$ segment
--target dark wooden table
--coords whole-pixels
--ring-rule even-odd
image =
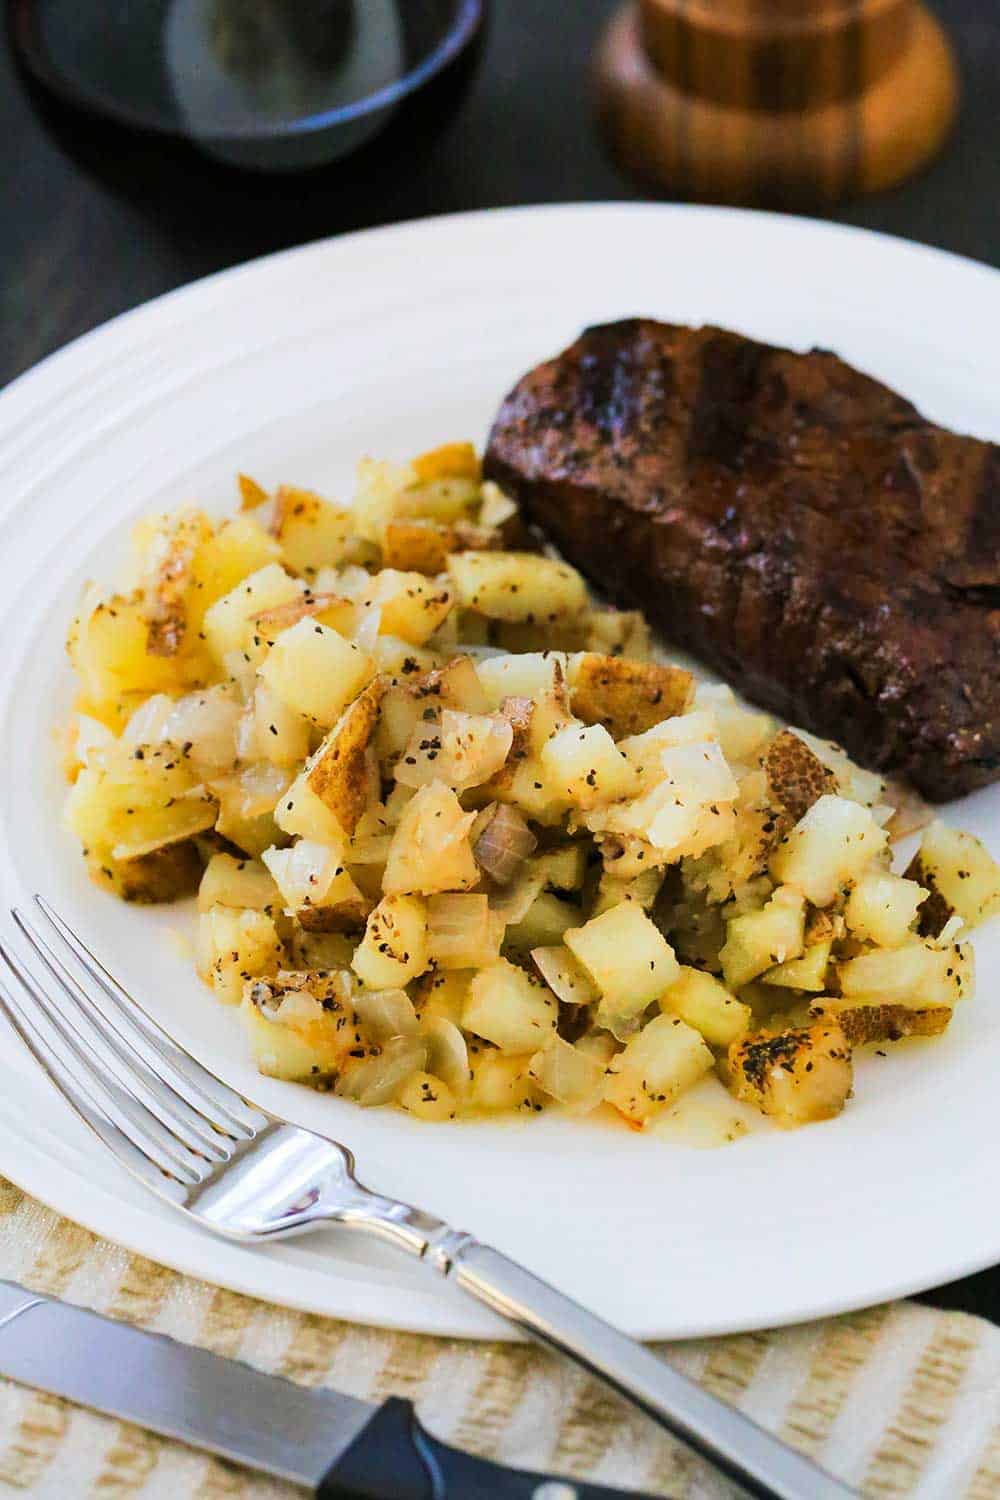
[[[289,187],[287,211],[233,218],[210,211],[177,213],[140,206],[130,194],[114,194],[89,178],[54,146],[30,111],[6,54],[0,45],[0,386],[77,335],[148,298],[255,255],[318,237],[429,214],[514,203],[631,198],[636,192],[607,161],[594,134],[587,84],[587,58],[612,0],[495,0],[495,17],[481,72],[454,125],[405,176],[351,181],[347,189]],[[1000,7],[995,0],[935,0],[959,45],[964,77],[964,107],[958,129],[945,154],[923,174],[895,191],[842,206],[837,219],[914,238],[1000,266]],[[1000,1322],[999,1268],[930,1293],[926,1300],[979,1313]]]

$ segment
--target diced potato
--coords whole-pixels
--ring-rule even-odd
[[[730,919],[727,923],[727,940],[719,954],[726,985],[734,991],[776,965],[785,963],[802,955],[804,943],[805,899],[793,886],[779,888],[763,908]]]
[[[707,709],[712,713],[717,726],[719,741],[726,760],[732,764],[749,762],[757,753],[774,728],[774,722],[769,715],[748,709],[738,703],[732,690],[726,685],[699,683],[695,692],[694,701],[696,709]]]
[[[199,973],[211,986],[217,998],[228,1004],[238,1004],[242,997],[244,983],[249,979],[277,974],[282,953],[281,943],[273,920],[264,911],[235,909],[222,906],[215,906],[200,914],[197,946]]]
[[[584,968],[602,995],[602,1008],[624,1016],[636,1016],[680,977],[680,968],[670,946],[659,930],[636,903],[622,903],[577,929],[570,929],[563,934],[563,941]]]
[[[126,861],[188,839],[214,826],[217,809],[215,799],[198,783],[186,758],[172,747],[134,747],[116,742],[94,757],[94,764],[81,771],[69,792],[65,812],[67,825],[88,849],[110,853],[116,861]]]
[[[270,688],[291,707],[323,727],[333,727],[346,706],[370,681],[376,669],[371,657],[329,627],[304,619],[283,633],[274,644],[260,670],[261,677]]]
[[[771,859],[770,870],[776,881],[797,887],[815,906],[828,906],[842,887],[857,879],[867,867],[879,858],[887,848],[887,836],[866,808],[839,796],[822,795],[813,804],[787,836],[780,842]]]
[[[490,618],[504,621],[552,624],[559,620],[579,616],[587,605],[586,589],[582,577],[568,565],[533,553],[468,551],[452,554],[449,560],[449,572],[462,605]]]
[[[806,947],[801,957],[785,962],[765,971],[762,977],[763,983],[783,988],[790,988],[819,993],[826,988],[826,976],[832,945],[830,939]]]
[[[909,1005],[883,1003],[879,997],[852,996],[847,998],[823,996],[812,1003],[811,1012],[815,1017],[837,1022],[852,1046],[899,1040],[904,1037],[940,1035],[947,1028],[953,1013],[951,1007],[935,1005],[917,1008]]]
[[[847,925],[857,938],[869,941],[884,949],[898,947],[911,937],[918,910],[927,893],[918,883],[880,870],[873,870],[862,875],[851,891],[844,913]]]
[[[695,857],[730,835],[736,825],[732,805],[739,789],[717,743],[682,745],[660,751],[657,783],[647,792],[630,802],[617,805],[588,820],[588,826],[604,831],[642,838],[672,861],[684,856]]]
[[[624,901],[635,901],[646,911],[651,910],[663,881],[663,869],[651,869],[630,880],[621,879],[605,871],[601,874],[591,914],[597,916]]]
[[[237,476],[237,486],[240,497],[242,511],[252,511],[268,503],[270,499],[268,492],[255,480],[247,474],[240,472]]]
[[[542,1049],[531,1058],[528,1072],[543,1092],[578,1113],[586,1113],[596,1108],[601,1101],[605,1076],[605,1067],[596,1056],[569,1043],[557,1035],[553,1035]]]
[[[188,607],[188,628],[192,635],[203,629],[205,614],[215,602],[232,592],[242,580],[246,580],[280,559],[280,545],[249,515],[241,515],[221,525],[215,535],[200,545],[193,559]]]
[[[209,607],[204,616],[204,631],[210,648],[220,664],[229,653],[245,651],[252,644],[256,618],[264,612],[301,599],[302,584],[276,563],[271,563],[237,583],[233,589]]]
[[[519,1110],[533,1110],[541,1108],[537,1087],[529,1074],[531,1054],[511,1055],[490,1048],[471,1055],[470,1059],[473,1075],[470,1102],[473,1108],[490,1113]]]
[[[89,599],[70,629],[67,647],[73,665],[81,681],[84,698],[94,715],[103,720],[125,693],[152,693],[176,689],[182,682],[175,658],[151,655],[147,650],[149,628],[141,595],[130,598],[115,597],[95,605]]]
[[[587,848],[582,842],[571,842],[537,855],[535,861],[535,868],[541,872],[546,886],[555,890],[565,892],[579,891],[583,886],[587,871]]]
[[[277,490],[273,531],[281,547],[283,560],[289,568],[311,580],[321,566],[337,566],[350,554],[353,542],[353,516],[351,511],[336,507],[310,491],[282,485]]]
[[[604,1088],[604,1098],[632,1124],[641,1128],[657,1113],[708,1072],[714,1065],[714,1056],[698,1031],[676,1016],[664,1014],[651,1020],[610,1062]]]
[[[364,938],[355,953],[351,966],[361,981],[370,989],[389,989],[402,987],[425,971],[428,965],[426,908],[423,900],[411,895],[386,895],[368,918]]]
[[[374,679],[344,712],[311,761],[307,776],[307,787],[335,817],[338,826],[351,837],[367,807],[378,800],[378,774],[368,753],[379,719],[380,706],[385,690],[382,679]]]
[[[346,839],[345,831],[334,814],[309,786],[310,767],[307,767],[292,783],[276,805],[274,817],[277,827],[290,836],[299,836],[341,848]]]
[[[664,1014],[675,1015],[699,1032],[711,1046],[727,1047],[749,1029],[752,1019],[750,1007],[740,1002],[710,973],[681,965],[678,979],[660,997],[659,1003]]]
[[[248,1033],[259,1071],[264,1075],[294,1082],[314,1082],[337,1075],[358,1037],[347,977],[341,972],[333,974],[281,972],[272,979],[245,983],[240,1016]]]
[[[603,725],[615,740],[642,733],[665,719],[683,713],[690,704],[693,692],[693,678],[689,672],[674,666],[630,660],[588,652],[571,656],[567,670],[572,712],[585,723]]]
[[[397,1095],[397,1101],[403,1109],[420,1119],[439,1121],[455,1118],[458,1108],[456,1096],[444,1081],[425,1071],[418,1071],[411,1076]]]
[[[447,891],[463,892],[473,889],[480,882],[480,873],[468,838],[476,814],[464,812],[454,792],[441,782],[433,782],[418,791],[405,809],[391,842],[382,888],[390,895],[412,892],[429,895]]]
[[[456,549],[456,535],[453,527],[428,520],[399,518],[389,521],[386,525],[382,548],[385,567],[424,574],[432,577],[446,571],[449,554]]]
[[[283,841],[274,818],[274,809],[287,783],[287,777],[276,767],[263,767],[279,778],[269,789],[260,773],[260,763],[248,767],[236,777],[214,782],[211,788],[219,800],[219,811],[215,826],[217,832],[248,855],[257,858],[268,848]]]
[[[461,1019],[462,1028],[492,1042],[505,1053],[535,1053],[555,1031],[558,1017],[558,1002],[541,980],[502,958],[495,963],[479,971],[471,980]]]
[[[462,1012],[467,998],[472,972],[455,970],[446,972],[432,970],[423,977],[414,988],[417,1010],[422,1023],[435,1019],[447,1020],[456,1026],[460,1025]]]
[[[581,725],[578,721],[556,731],[546,742],[541,752],[541,764],[562,796],[578,807],[587,809],[633,796],[638,788],[636,772],[617,748],[607,729],[601,724]]]
[[[204,870],[198,890],[198,906],[200,911],[205,911],[216,905],[264,911],[271,915],[279,900],[278,890],[272,875],[263,864],[251,859],[237,859],[227,853],[219,853],[212,856]]]
[[[850,1047],[844,1032],[835,1021],[822,1020],[809,1027],[773,1035],[766,1033],[752,1035],[734,1043],[729,1050],[730,1086],[736,1097],[751,1103],[785,1129],[839,1115],[852,1089],[853,1075]]]
[[[504,766],[513,744],[514,732],[511,723],[500,714],[486,715],[462,712],[445,707],[441,719],[441,744],[442,756],[449,769],[449,779],[455,788],[466,789],[479,786],[491,780]]]
[[[718,725],[714,714],[709,710],[697,709],[664,720],[640,734],[629,736],[620,741],[619,748],[632,763],[646,788],[656,785],[664,777],[663,752],[685,746],[710,746],[719,742]]]
[[[244,758],[260,758],[282,767],[296,766],[308,757],[310,744],[310,728],[309,721],[277,696],[265,683],[260,682],[255,690],[252,709],[253,739],[254,756]]]
[[[423,646],[447,617],[454,605],[454,597],[445,579],[427,577],[417,572],[399,572],[385,567],[373,577],[361,601],[366,607],[377,607],[381,613],[380,634],[392,636],[415,646]]]
[[[842,994],[847,998],[855,995],[876,996],[885,1003],[908,1005],[918,1008],[934,1005],[951,1006],[974,991],[974,957],[971,944],[960,943],[940,948],[931,941],[916,940],[895,949],[877,950],[839,964],[838,975]]]
[[[557,674],[565,669],[567,659],[564,653],[546,652],[489,657],[479,662],[476,670],[479,681],[486,696],[488,709],[496,710],[509,698],[538,701],[554,691],[557,685]]]
[[[444,479],[462,479],[478,483],[481,476],[481,468],[474,444],[467,442],[449,442],[426,452],[410,461],[418,483],[423,484]]]
[[[939,821],[934,821],[924,834],[919,851],[906,874],[932,892],[921,914],[921,929],[932,934],[938,932],[953,913],[961,917],[966,926],[971,927],[1000,912],[1000,867],[986,848],[974,835],[957,830]]]

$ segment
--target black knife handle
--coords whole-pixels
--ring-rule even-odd
[[[629,1500],[625,1492],[577,1480],[563,1479],[507,1468],[450,1447],[433,1438],[421,1427],[411,1402],[392,1397],[379,1408],[372,1419],[321,1482],[316,1494],[323,1500]],[[632,1491],[631,1500],[644,1500]]]

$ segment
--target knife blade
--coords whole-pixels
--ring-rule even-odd
[[[324,1500],[571,1500],[625,1500],[624,1491],[502,1467],[441,1444],[421,1427],[411,1403],[393,1397],[379,1405],[329,1390],[303,1387],[246,1365],[30,1291],[14,1283],[0,1280],[0,1375],[305,1487]]]

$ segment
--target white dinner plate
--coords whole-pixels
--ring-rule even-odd
[[[944,1282],[1000,1259],[994,1164],[1000,1155],[1000,1115],[993,1108],[1000,1067],[1000,922],[978,935],[979,991],[942,1039],[860,1059],[855,1097],[837,1121],[787,1134],[762,1126],[726,1149],[704,1150],[602,1124],[555,1118],[433,1126],[257,1077],[236,1018],[202,988],[176,935],[192,930],[188,908],[131,909],[94,890],[58,817],[62,792],[55,727],[72,700],[62,641],[74,601],[86,577],[115,578],[131,517],[197,500],[220,512],[233,505],[238,467],[269,484],[284,480],[347,496],[360,454],[401,458],[450,438],[484,439],[499,399],[526,368],[570,342],[585,324],[638,313],[692,323],[711,321],[801,349],[822,344],[889,382],[944,424],[1000,438],[1000,276],[986,268],[903,242],[820,223],[725,210],[650,206],[589,206],[484,213],[394,227],[295,250],[216,276],[120,318],[47,360],[0,396],[0,556],[2,897],[45,891],[170,1031],[233,1085],[294,1120],[341,1137],[355,1149],[363,1178],[486,1238],[639,1336],[677,1338],[774,1325],[841,1311]],[[73,1118],[5,1031],[0,1029],[0,1171],[58,1210],[140,1253],[219,1284],[328,1315],[441,1334],[497,1336],[501,1325],[428,1271],[334,1231],[257,1251],[212,1240],[142,1193]],[[1000,786],[946,809],[1000,852]]]

